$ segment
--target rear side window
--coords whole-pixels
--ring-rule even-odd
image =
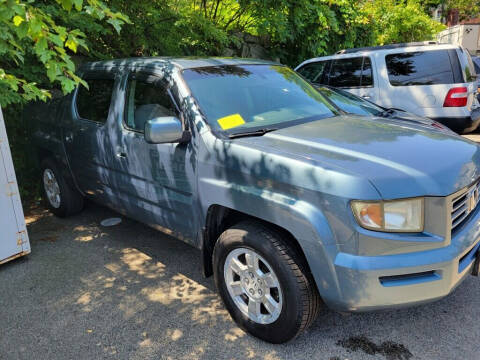
[[[145,75],[135,75],[130,77],[127,90],[126,113],[125,123],[129,129],[140,132],[144,132],[145,123],[149,120],[159,117],[177,116],[176,108],[165,86],[156,77]]]
[[[450,56],[448,50],[432,50],[434,51],[412,52],[386,55],[386,63],[390,84],[394,86],[426,85],[445,84],[451,84],[455,83],[455,76],[452,67]]]
[[[372,69],[371,61],[369,57],[365,57],[364,59],[362,71],[361,85],[362,87],[373,86],[373,82]]]
[[[323,84],[324,76],[323,76],[329,62],[330,61],[320,61],[316,62],[309,63],[305,65],[296,71],[299,73],[309,81],[309,82],[317,84]]]
[[[352,58],[334,59],[329,76],[329,85],[331,86],[343,88],[366,87],[373,85],[372,69],[370,57],[356,57]]]
[[[82,86],[79,87],[76,99],[77,112],[81,118],[101,123],[105,123],[108,117],[109,110],[111,101],[114,83],[114,79],[86,79],[89,88]]]
[[[463,67],[465,76],[466,78],[466,82],[473,82],[477,80],[478,71],[477,68],[474,63],[472,58],[468,52],[468,51],[463,48],[460,48],[460,57],[464,65]]]

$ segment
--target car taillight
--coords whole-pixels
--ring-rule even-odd
[[[468,91],[466,87],[459,87],[455,88],[451,88],[447,94],[445,99],[444,102],[443,107],[463,107],[467,105]]]

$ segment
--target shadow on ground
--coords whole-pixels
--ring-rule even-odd
[[[470,277],[449,297],[433,304],[410,309],[376,313],[344,315],[325,310],[310,330],[293,342],[283,345],[270,345],[251,337],[236,327],[225,310],[214,288],[213,279],[203,279],[200,269],[199,253],[196,249],[133,221],[124,218],[120,225],[108,228],[100,226],[101,220],[118,215],[100,206],[88,204],[83,214],[67,219],[55,218],[40,207],[33,207],[26,216],[33,254],[0,267],[0,359],[267,359],[384,359],[388,360],[478,358],[480,331],[478,310],[480,294],[478,279]]]

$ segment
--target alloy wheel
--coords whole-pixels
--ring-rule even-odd
[[[60,189],[59,185],[54,173],[51,169],[45,169],[43,175],[43,183],[45,192],[48,200],[50,204],[53,208],[59,208],[61,204],[61,200]]]
[[[275,322],[281,313],[283,303],[281,286],[277,277],[272,268],[264,258],[254,250],[247,248],[236,248],[229,253],[226,259],[224,267],[224,277],[228,291],[234,302],[241,312],[254,322],[261,324],[269,324]]]

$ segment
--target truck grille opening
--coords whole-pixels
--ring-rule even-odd
[[[480,251],[480,242],[478,242],[473,248],[459,259],[458,273],[460,273],[464,271],[475,259],[475,257],[478,251]]]
[[[451,219],[452,223],[451,229],[453,231],[460,226],[477,207],[479,200],[479,188],[480,182],[477,183],[468,188],[465,192],[460,195],[452,200],[452,206]]]

